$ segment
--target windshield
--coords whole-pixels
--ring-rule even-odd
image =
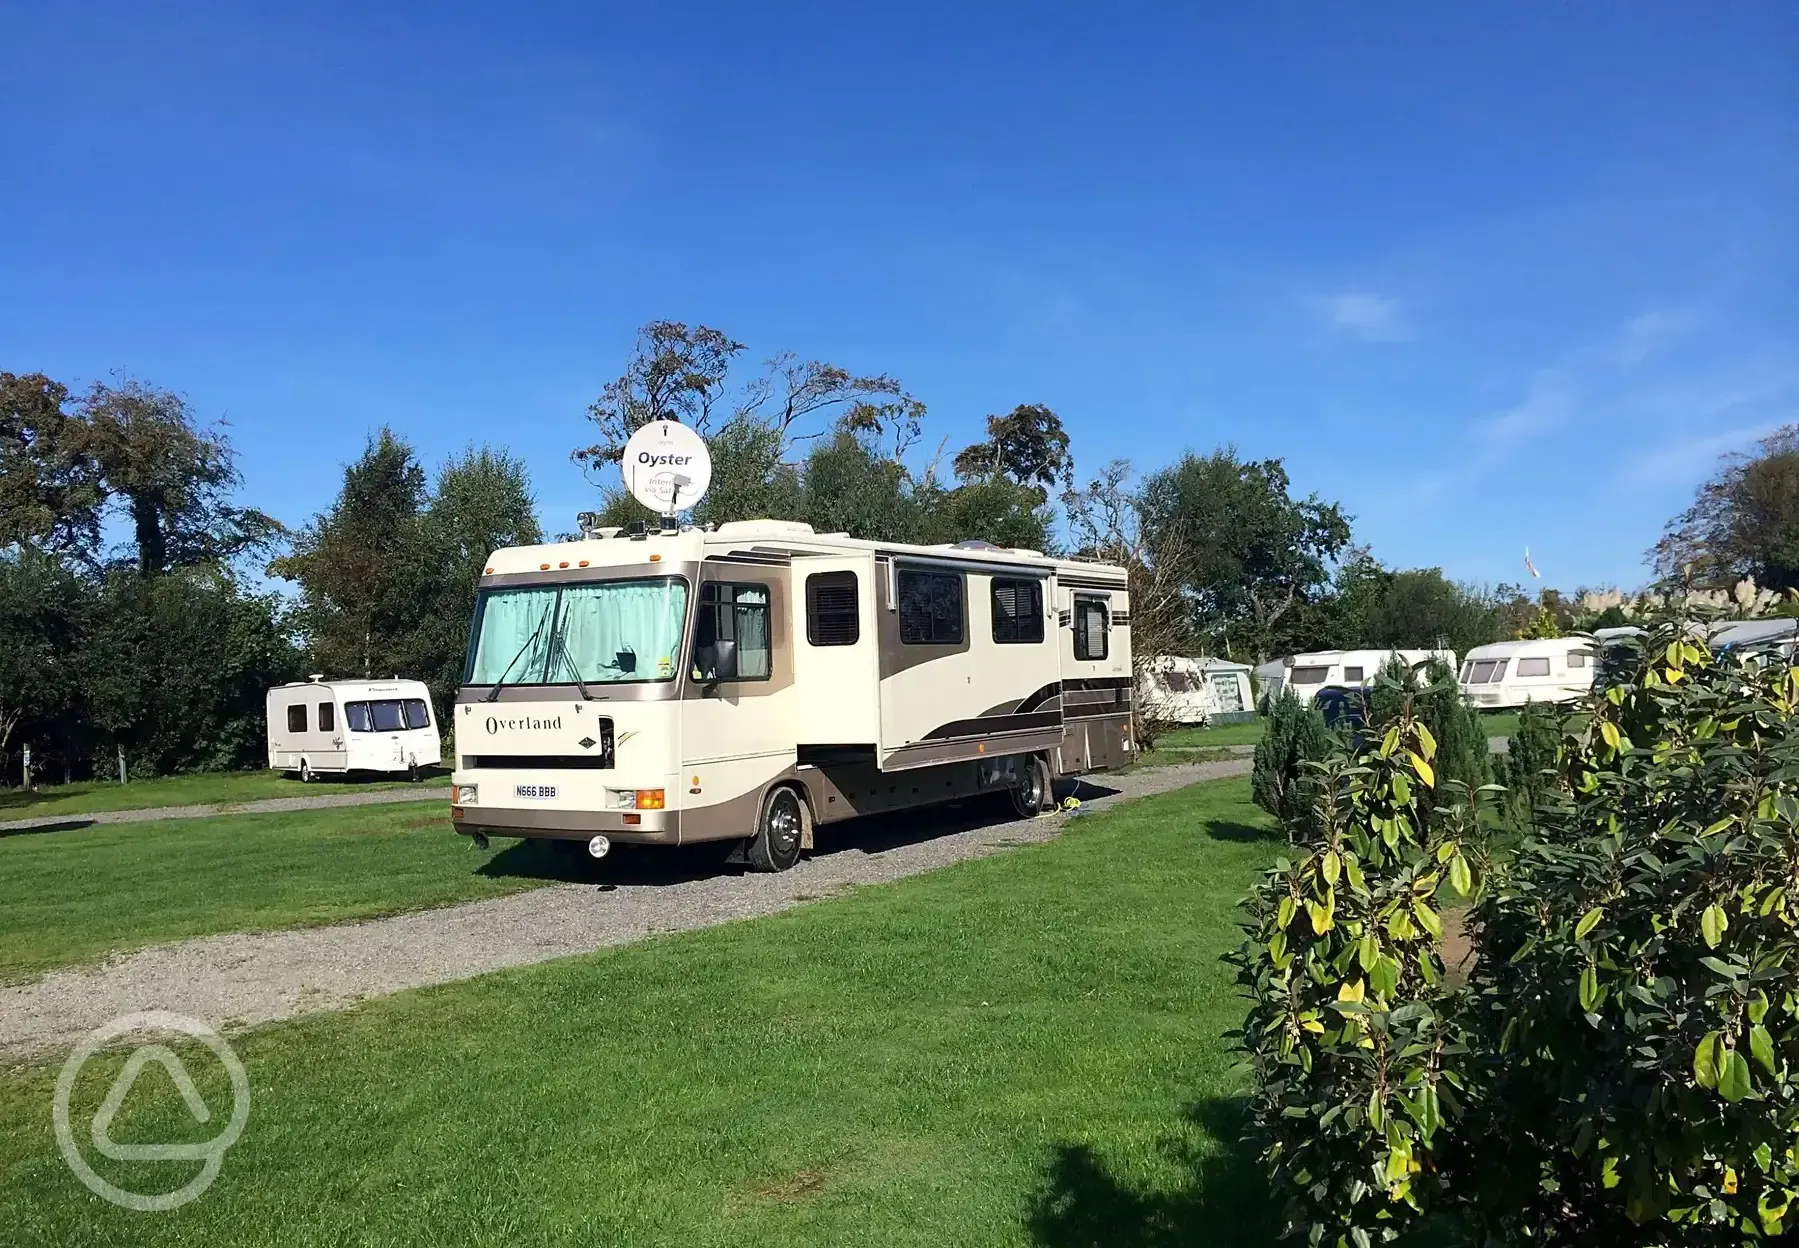
[[[674,577],[483,590],[477,603],[464,685],[527,684],[619,683],[631,681],[663,681],[673,679],[683,630],[688,589],[685,582]]]

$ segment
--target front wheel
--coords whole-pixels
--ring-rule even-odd
[[[1013,810],[1021,818],[1034,817],[1045,809],[1052,799],[1052,779],[1047,761],[1041,756],[1034,755],[1022,761],[1019,774],[1010,792]]]
[[[750,869],[761,872],[777,872],[789,869],[800,859],[805,817],[805,812],[800,798],[791,788],[780,788],[770,793],[765,800],[746,856]]]

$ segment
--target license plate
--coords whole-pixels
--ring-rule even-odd
[[[515,793],[519,798],[532,799],[554,799],[558,796],[556,786],[542,785],[521,785],[515,786]]]

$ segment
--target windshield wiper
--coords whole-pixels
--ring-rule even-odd
[[[568,650],[566,642],[566,615],[563,628],[559,628],[553,635],[551,640],[552,654],[552,661],[559,658],[572,675],[584,701],[594,700],[579,673],[578,666]]]
[[[524,644],[504,668],[484,701],[490,703],[497,699],[511,670],[526,653],[533,649],[545,626],[554,613],[553,607],[544,613],[534,631]]]

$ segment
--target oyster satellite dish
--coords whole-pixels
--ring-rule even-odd
[[[699,503],[709,486],[711,474],[710,456],[704,441],[692,428],[669,420],[655,420],[642,426],[628,438],[621,460],[621,473],[628,492],[646,507],[666,517]]]

